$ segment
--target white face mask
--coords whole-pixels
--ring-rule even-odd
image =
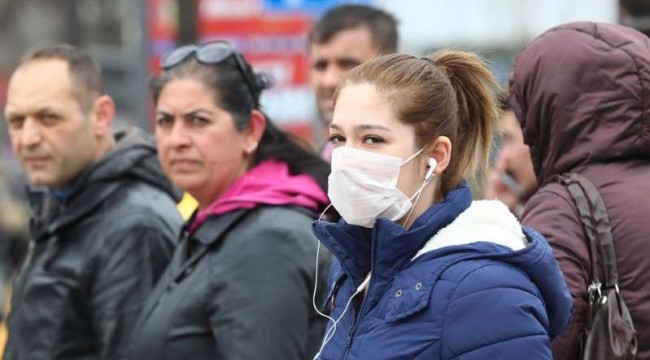
[[[419,195],[430,180],[431,176],[425,179],[422,185],[410,199],[397,188],[397,184],[401,167],[422,152],[422,149],[405,160],[401,158],[347,147],[339,147],[333,151],[331,164],[332,170],[329,178],[328,195],[333,205],[346,222],[350,224],[372,228],[377,218],[382,217],[395,221],[401,219],[413,206],[412,199]]]

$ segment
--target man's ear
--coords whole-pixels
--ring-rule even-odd
[[[440,136],[427,146],[425,152],[429,157],[433,157],[436,161],[437,165],[433,173],[436,176],[440,175],[448,166],[450,162],[451,156],[452,146],[451,142],[449,138],[445,136]]]
[[[255,152],[257,148],[265,130],[267,124],[267,120],[265,116],[261,111],[257,110],[252,110],[248,127],[246,130],[247,137],[246,138],[246,143],[244,147],[244,152],[249,155]]]
[[[111,134],[111,128],[115,114],[115,105],[113,99],[107,95],[103,95],[96,98],[93,104],[93,110],[95,119],[94,126],[94,132],[96,137],[103,137]]]

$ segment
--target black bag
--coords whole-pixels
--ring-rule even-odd
[[[631,316],[620,293],[618,285],[618,277],[614,243],[607,211],[603,201],[596,187],[584,177],[574,173],[560,175],[559,182],[566,186],[574,199],[590,246],[591,264],[591,277],[588,289],[589,299],[589,307],[586,318],[581,347],[581,359],[601,359],[605,360],[634,359],[637,351],[637,344],[636,333]]]

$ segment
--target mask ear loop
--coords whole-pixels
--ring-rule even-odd
[[[410,156],[399,165],[402,166],[406,164],[412,160],[416,157],[421,153],[423,152],[424,148],[421,149],[412,155]]]
[[[431,157],[428,162],[429,169],[425,175],[423,184],[420,187],[413,195],[410,199],[412,201],[412,205],[410,210],[403,224],[407,224],[411,216],[424,188],[427,186],[434,177],[434,172],[437,166],[437,162],[435,158]],[[412,199],[415,198],[415,201]]]

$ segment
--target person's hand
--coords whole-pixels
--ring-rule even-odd
[[[537,189],[537,182],[530,157],[529,148],[522,142],[511,141],[504,144],[499,153],[497,160],[488,180],[488,183],[485,194],[487,199],[498,199],[507,205],[512,212],[516,214],[520,212],[525,202]]]
[[[512,212],[516,212],[521,205],[520,195],[522,195],[521,188],[511,176],[504,172],[494,169],[490,175],[485,193],[485,197],[488,199],[495,199],[500,201],[507,205]]]

